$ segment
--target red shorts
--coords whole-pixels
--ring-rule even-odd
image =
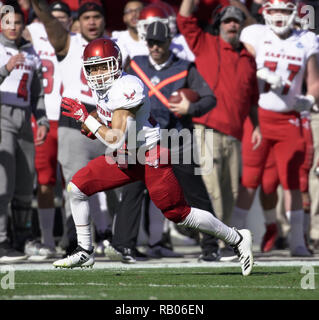
[[[284,189],[289,190],[300,189],[300,183],[299,174],[301,166],[304,162],[305,150],[305,141],[303,137],[300,122],[300,114],[295,112],[280,113],[269,111],[259,108],[259,119],[261,131],[263,137],[261,145],[256,150],[252,150],[251,146],[249,130],[251,131],[249,124],[245,124],[245,131],[248,131],[244,134],[243,143],[242,155],[243,161],[243,172],[242,183],[245,187],[252,188],[257,188],[261,183],[265,192],[268,193],[275,191],[278,185],[279,180]]]
[[[120,169],[116,163],[112,162],[110,157],[101,156],[92,160],[83,168],[78,171],[73,177],[71,181],[85,194],[89,196],[95,193],[115,188],[139,180],[144,182],[149,192],[150,198],[154,203],[163,213],[165,217],[177,223],[184,220],[191,210],[184,198],[183,192],[174,174],[170,164],[161,163],[156,167],[148,165],[139,164],[130,164],[128,169]],[[155,150],[158,158],[160,154],[168,153],[167,149],[157,146]],[[147,157],[149,152],[145,152]]]
[[[55,185],[56,181],[57,160],[58,144],[57,134],[58,130],[58,121],[49,120],[50,128],[45,141],[42,145],[35,147],[35,167],[37,174],[37,180],[38,184],[43,185]],[[32,125],[34,137],[36,136],[37,125],[33,116],[32,118]]]

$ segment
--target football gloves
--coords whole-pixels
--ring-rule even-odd
[[[265,81],[270,84],[272,90],[280,89],[283,88],[284,84],[282,79],[281,76],[277,75],[276,73],[272,72],[267,68],[262,68],[257,71],[257,77],[260,79]]]
[[[298,112],[307,111],[311,111],[315,104],[315,98],[311,95],[297,95],[293,98],[295,99],[294,106],[293,108]]]
[[[68,117],[74,118],[76,120],[83,123],[87,118],[90,115],[87,111],[85,106],[77,99],[74,99],[76,100],[70,98],[64,97],[63,99],[62,97],[61,107],[69,111],[70,112],[63,111],[62,114]]]

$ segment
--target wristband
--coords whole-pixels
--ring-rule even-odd
[[[85,121],[84,122],[84,123],[91,132],[95,135],[95,134],[102,125],[99,121],[96,120],[93,116],[89,115]]]

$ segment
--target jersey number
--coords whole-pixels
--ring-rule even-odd
[[[54,72],[54,66],[53,62],[49,60],[44,59],[42,60],[43,72],[43,76],[45,80],[46,78],[46,85],[44,89],[44,93],[46,94],[50,94],[53,90],[54,80],[53,76]]]
[[[283,95],[287,95],[289,91],[291,83],[292,82],[299,71],[301,67],[300,65],[290,64],[288,65],[288,69],[290,72],[290,74],[288,78],[289,83],[286,83],[283,89],[281,94]],[[264,66],[270,70],[270,71],[275,72],[277,68],[278,62],[266,61],[265,60]],[[269,91],[270,89],[270,84],[266,83],[264,89],[264,91],[265,93]]]
[[[19,98],[23,98],[24,101],[27,101],[28,99],[28,91],[27,86],[29,75],[28,73],[23,73],[22,77],[20,81],[17,93],[17,95]]]

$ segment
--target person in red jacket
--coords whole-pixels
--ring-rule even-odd
[[[238,7],[228,6],[221,11],[215,22],[214,28],[216,35],[203,31],[197,24],[197,20],[192,13],[195,0],[183,0],[177,19],[178,26],[195,56],[195,62],[198,70],[214,92],[217,98],[217,106],[202,117],[193,119],[201,133],[201,141],[205,146],[205,163],[203,167],[211,169],[203,173],[204,182],[209,193],[217,216],[224,222],[230,221],[231,212],[238,193],[240,166],[240,143],[243,132],[243,124],[247,116],[251,116],[255,128],[252,135],[252,139],[255,149],[259,146],[261,139],[256,113],[259,94],[256,75],[256,66],[253,56],[247,51],[239,40],[239,35],[245,20],[245,15]],[[203,135],[206,128],[214,129],[213,135]]]

